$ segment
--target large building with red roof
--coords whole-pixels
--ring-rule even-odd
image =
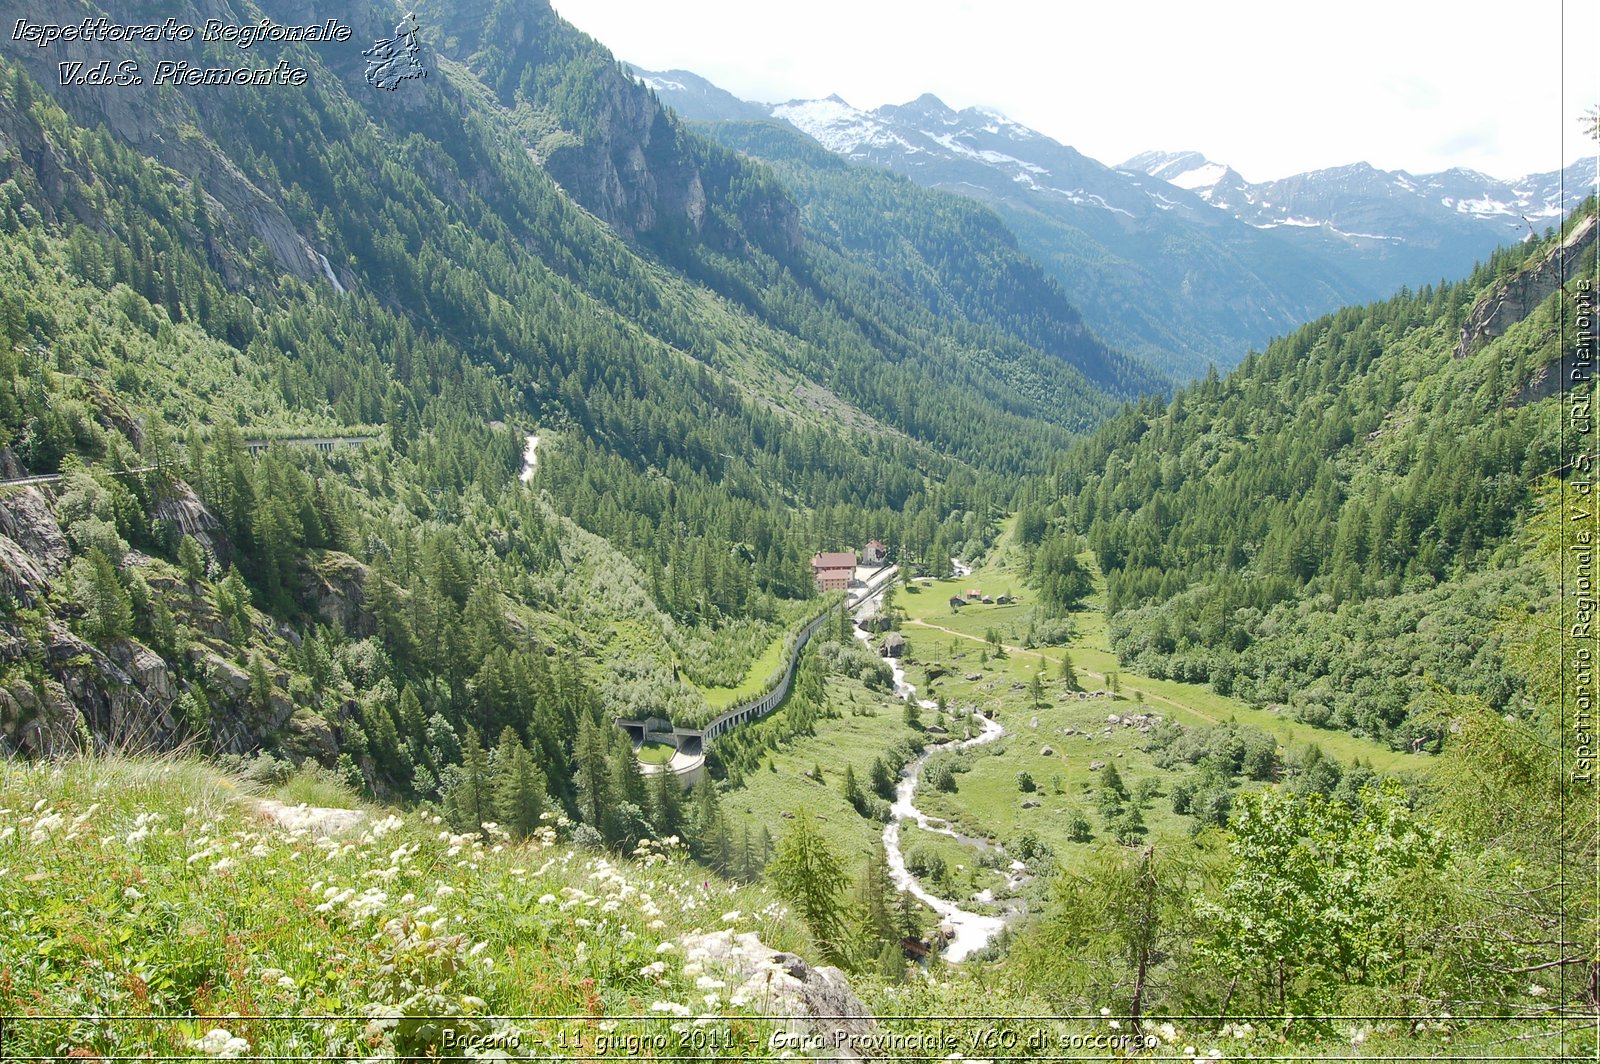
[[[848,589],[852,581],[857,560],[855,552],[820,552],[812,558],[811,563],[814,578],[820,590],[827,591]]]

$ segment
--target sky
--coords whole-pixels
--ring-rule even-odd
[[[558,12],[624,60],[649,70],[688,69],[742,98],[767,102],[838,95],[859,109],[906,102],[930,91],[952,107],[990,107],[1112,166],[1143,150],[1197,150],[1256,182],[1356,161],[1423,174],[1459,165],[1505,179],[1559,169],[1597,149],[1581,132],[1579,117],[1600,101],[1600,4],[1590,0],[1534,0],[1522,5],[1474,0],[1352,0],[1314,5],[1283,0],[1199,3],[1054,0],[824,0],[779,4],[747,0],[551,0]]]

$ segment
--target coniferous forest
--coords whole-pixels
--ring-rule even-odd
[[[393,36],[397,12],[364,1],[340,9],[353,43],[272,45],[310,77],[291,89],[63,86],[52,48],[0,40],[0,1059],[616,1057],[917,1059],[1594,1059],[1600,968],[1590,688],[1587,586],[1596,202],[1448,279],[1325,316],[1176,391],[1166,371],[1108,347],[988,207],[840,160],[791,128],[768,122],[687,123],[542,0],[420,4],[426,78],[373,92],[357,43]],[[299,24],[304,11],[276,0],[200,0],[184,17]],[[819,589],[814,555],[883,548],[865,587]],[[154,68],[164,44],[81,45]],[[237,48],[196,42],[195,62],[239,64]],[[719,732],[718,723],[782,687],[775,706]]]

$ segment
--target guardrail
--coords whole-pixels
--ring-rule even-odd
[[[701,728],[673,727],[672,732],[682,750],[687,742],[695,754],[703,756],[705,746],[718,736],[741,724],[762,717],[777,707],[788,694],[801,655],[806,645],[819,628],[832,617],[835,608],[849,609],[872,597],[894,578],[894,566],[885,565],[870,576],[854,597],[848,591],[842,603],[831,605],[809,621],[793,638],[792,644],[786,652],[786,664],[777,683],[765,693],[725,711]],[[646,721],[642,719],[619,719],[616,724],[634,736],[636,741],[646,737]]]
[[[732,728],[749,720],[765,715],[778,705],[788,693],[801,655],[807,642],[822,624],[833,614],[831,608],[817,616],[800,631],[790,652],[787,665],[778,684],[766,694],[746,703],[733,707],[714,719],[700,731],[703,745]]]

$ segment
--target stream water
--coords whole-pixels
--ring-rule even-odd
[[[524,468],[520,476],[521,481],[525,483],[529,482],[533,479],[536,463],[536,453],[540,438],[536,435],[529,435],[525,437]]]
[[[345,294],[346,290],[332,269],[329,261],[324,254],[317,252],[316,254],[326,278],[332,285],[338,294]]]
[[[904,768],[883,836],[890,876],[897,888],[910,893],[938,913],[948,938],[943,955],[947,961],[958,962],[985,946],[1004,926],[1004,918],[966,910],[928,890],[908,868],[901,844],[901,821],[910,820],[921,829],[952,837],[978,850],[988,846],[984,841],[961,835],[916,808],[913,799],[921,771],[933,751],[944,749],[957,749],[993,742],[1004,734],[1004,728],[996,721],[975,714],[973,718],[983,730],[977,735],[954,744],[931,746]],[[915,687],[906,680],[904,670],[897,658],[883,657],[893,672],[895,694],[906,701],[916,697]],[[875,612],[874,603],[878,596],[874,595],[865,600],[857,614],[858,620]],[[858,623],[855,629],[855,635],[870,647],[872,638]],[[930,699],[918,699],[918,705],[929,710],[937,707]]]

